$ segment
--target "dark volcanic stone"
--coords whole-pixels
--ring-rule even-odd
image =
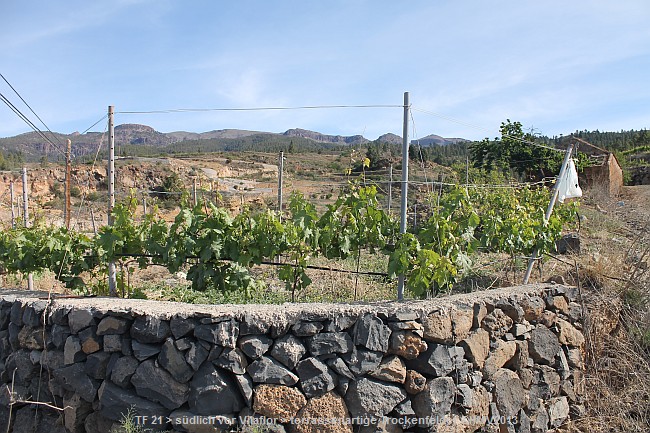
[[[182,383],[184,383],[190,380],[194,372],[191,366],[186,362],[184,354],[175,347],[174,342],[172,338],[168,338],[163,345],[158,358],[160,365],[164,368],[177,380]]]
[[[139,361],[134,358],[129,356],[125,356],[118,359],[115,363],[111,371],[111,381],[117,385],[123,388],[127,388],[130,384],[131,378],[139,365]]]
[[[327,354],[338,353],[343,354],[351,352],[354,345],[351,338],[347,332],[340,332],[336,333],[320,333],[312,337],[307,340],[309,351],[312,355],[317,356]]]
[[[170,412],[164,407],[145,398],[140,397],[131,390],[123,389],[113,384],[109,381],[104,381],[101,386],[98,393],[99,397],[99,410],[103,416],[114,421],[120,421],[129,410],[133,410],[135,416],[148,416],[149,423],[156,417],[161,417],[163,421]],[[164,428],[164,425],[156,425],[155,428]],[[142,426],[147,426],[147,422]]]
[[[307,398],[313,398],[324,394],[335,388],[335,379],[330,372],[327,366],[317,358],[311,357],[299,362],[296,367],[296,371],[300,379],[300,385],[303,392]]]
[[[54,370],[52,371],[53,376],[66,390],[75,392],[77,394],[86,401],[92,403],[94,400],[99,386],[99,382],[90,378],[85,371],[84,363],[76,363],[69,366]]]
[[[379,318],[370,314],[366,314],[359,320],[356,323],[353,334],[354,340],[354,344],[363,346],[372,351],[387,352],[391,331],[389,327],[383,324],[383,321]]]
[[[238,388],[227,372],[217,369],[212,363],[206,362],[201,367],[195,374],[190,384],[189,407],[191,412],[201,415],[219,415],[237,413],[246,406]]]
[[[135,320],[131,327],[130,333],[133,338],[141,343],[149,344],[162,342],[171,334],[170,327],[167,322],[156,317],[148,316],[141,316]]]
[[[293,385],[298,382],[298,377],[274,359],[263,356],[249,365],[247,369],[248,374],[252,377],[253,382],[260,383],[278,384],[285,385]]]
[[[304,345],[295,336],[288,334],[276,340],[270,355],[290,369],[293,369],[306,352]]]
[[[248,357],[252,359],[256,359],[260,357],[266,353],[269,349],[273,343],[273,340],[263,335],[248,335],[240,338],[238,342],[238,346]]]
[[[134,385],[137,394],[143,397],[159,403],[169,409],[175,409],[179,407],[187,401],[189,393],[189,389],[188,385],[177,381],[165,370],[156,367],[154,361],[150,359],[143,362],[139,365],[131,379],[131,383]]]
[[[159,345],[146,344],[142,343],[137,340],[132,340],[131,343],[132,348],[133,356],[140,361],[142,361],[154,356],[156,356],[160,352],[161,348]]]

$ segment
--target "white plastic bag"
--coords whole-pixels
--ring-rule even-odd
[[[558,202],[563,203],[565,199],[582,197],[582,191],[578,182],[578,176],[574,161],[572,158],[568,162],[566,171],[562,179],[559,179],[558,194]]]

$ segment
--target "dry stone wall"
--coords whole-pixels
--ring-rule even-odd
[[[0,292],[0,330],[1,430],[11,421],[14,432],[110,432],[129,411],[134,421],[152,429],[186,432],[220,432],[224,431],[309,433],[348,432],[548,432],[583,414],[581,386],[584,340],[576,288],[555,285],[533,285],[417,302],[364,304],[294,304],[278,306],[197,306],[160,302],[113,299],[40,299],[37,294]],[[65,409],[56,411],[34,401]]]

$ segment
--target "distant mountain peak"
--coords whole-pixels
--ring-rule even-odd
[[[370,141],[359,135],[350,136],[332,135],[328,135],[313,131],[297,128],[289,129],[282,134],[288,136],[292,136],[305,138],[319,142],[354,145],[364,143]]]

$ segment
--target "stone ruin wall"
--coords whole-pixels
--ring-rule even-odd
[[[582,383],[584,340],[576,288],[555,285],[532,285],[415,302],[359,304],[287,304],[279,306],[198,306],[160,302],[101,298],[49,300],[20,292],[0,292],[0,430],[12,422],[14,432],[109,432],[131,408],[135,420],[157,430],[189,432],[258,431],[299,433],[394,432],[548,432],[584,413]],[[65,410],[57,411],[32,401],[41,401]]]

